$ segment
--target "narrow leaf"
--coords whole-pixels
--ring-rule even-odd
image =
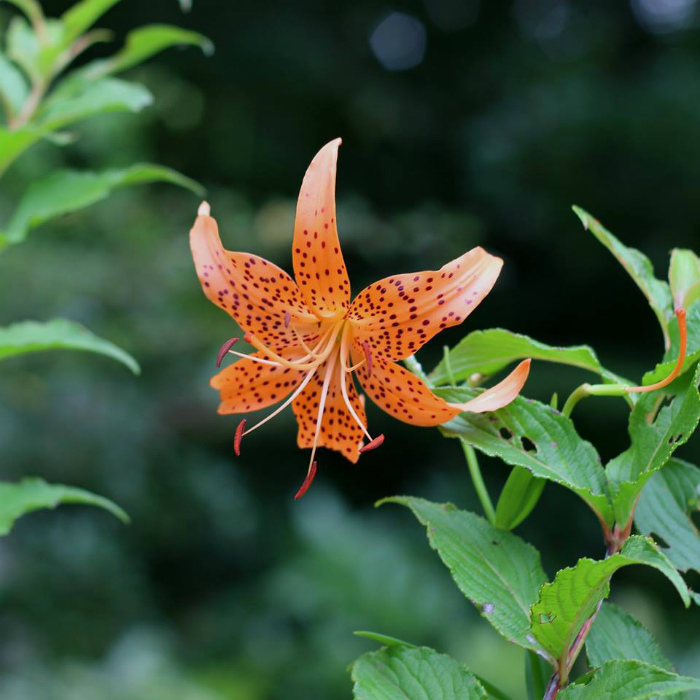
[[[567,688],[558,695],[558,700],[650,700],[654,698],[666,697],[693,690],[700,690],[700,680],[682,676],[652,665],[632,660],[615,660],[608,662],[594,674],[591,680],[585,685],[576,684]]]
[[[605,602],[599,612],[586,642],[586,650],[589,663],[592,668],[603,666],[606,662],[616,659],[638,660],[670,671],[674,670],[672,664],[665,656],[658,643],[651,634],[636,618],[612,603]]]
[[[401,646],[394,646],[377,651],[364,654],[352,666],[353,692],[355,700],[442,700],[487,700],[486,692],[471,672],[462,664],[451,658],[424,647],[418,648],[409,648]]]
[[[508,531],[518,526],[532,511],[536,505],[546,484],[546,480],[533,476],[531,472],[524,468],[514,467],[500,495],[496,509],[496,527]]]
[[[83,0],[76,3],[62,15],[60,19],[65,29],[65,47],[71,43],[90,28],[95,22],[113,6],[121,0]]]
[[[692,514],[700,512],[700,469],[693,465],[672,457],[662,470],[651,478],[641,494],[635,513],[635,524],[638,530],[647,535],[660,538],[666,546],[661,548],[677,568],[683,571],[694,569],[700,573],[700,532],[692,519]]]
[[[119,170],[109,170],[98,173],[66,170],[55,172],[31,185],[20,202],[4,233],[0,235],[0,243],[16,243],[22,241],[30,230],[58,216],[77,211],[107,198],[112,191],[122,187],[159,181],[166,182],[187,188],[200,195],[204,192],[198,184],[175,171],[159,165],[141,163]]]
[[[664,554],[660,552],[651,539],[633,535],[625,544],[621,552],[599,561],[584,558],[579,560],[575,566],[558,571],[554,581],[543,586],[538,600],[531,610],[532,634],[545,650],[563,666],[566,661],[567,653],[586,620],[592,616],[600,602],[608,596],[610,577],[620,568],[634,564],[643,564],[657,569],[673,583],[687,607],[690,602],[688,590],[683,580]]]
[[[16,520],[27,513],[41,509],[52,509],[61,504],[78,504],[95,506],[106,510],[125,523],[129,521],[127,514],[117,505],[105,498],[94,494],[82,489],[61,485],[48,484],[42,479],[30,477],[16,483],[0,482],[0,535],[4,536],[10,532]]]
[[[417,646],[394,637],[369,631],[356,631],[352,634],[359,637],[375,641],[385,646],[396,646],[415,647]]]
[[[29,92],[28,82],[20,70],[4,54],[0,53],[0,99],[5,109],[7,117],[15,115],[20,111],[26,100]]]
[[[538,597],[538,591],[546,579],[537,550],[515,535],[494,528],[484,519],[472,513],[459,510],[450,504],[435,504],[421,499],[409,497],[395,497],[381,501],[407,506],[427,529],[429,541],[451,573],[455,582],[464,595],[479,608],[481,613],[503,637],[512,642],[529,649],[539,650],[539,646],[529,632],[529,610]]]
[[[596,238],[606,247],[621,264],[643,293],[656,316],[663,333],[666,347],[669,341],[668,330],[668,320],[673,317],[673,307],[670,289],[667,283],[656,278],[650,260],[638,250],[625,246],[596,219],[580,207],[574,206],[573,210],[580,219],[585,229],[591,231]]]
[[[92,352],[110,357],[125,365],[135,374],[139,374],[140,369],[133,357],[114,344],[97,336],[78,323],[64,319],[56,319],[43,323],[28,321],[19,322],[0,329],[0,359],[28,353],[59,349],[66,350],[76,350]]]
[[[578,435],[571,420],[548,405],[518,396],[513,402],[504,408],[488,414],[463,413],[441,427],[443,434],[463,439],[485,454],[499,457],[508,464],[525,468],[535,476],[561,484],[581,496],[605,523],[612,524],[612,509],[608,500],[606,477],[600,458],[593,446]],[[477,394],[474,390],[465,387],[440,389],[436,393],[450,401],[465,402]]]

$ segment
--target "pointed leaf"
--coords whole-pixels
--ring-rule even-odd
[[[200,196],[204,192],[198,184],[175,171],[159,165],[142,163],[120,170],[109,170],[98,173],[66,170],[55,172],[31,185],[20,202],[4,233],[0,235],[0,243],[16,243],[22,241],[30,230],[55,217],[77,211],[107,198],[113,190],[121,187],[160,181],[188,188]]]
[[[662,470],[651,478],[641,494],[635,513],[635,525],[640,532],[653,537],[659,537],[667,546],[661,548],[677,568],[683,571],[694,569],[700,573],[700,533],[690,515],[700,511],[700,468],[673,457]]]
[[[612,509],[608,500],[606,476],[599,457],[594,447],[578,435],[571,420],[549,406],[523,397],[518,397],[505,408],[486,414],[463,413],[441,427],[443,434],[463,439],[480,451],[491,456],[497,456],[510,465],[526,468],[535,476],[561,484],[581,496],[605,523],[612,524]],[[477,394],[474,390],[465,387],[440,389],[435,392],[449,401],[463,403]]]
[[[669,274],[670,287],[675,308],[683,308],[687,309],[700,298],[700,259],[693,251],[685,249],[672,249],[671,256]]]
[[[113,6],[121,0],[82,0],[74,4],[62,15],[60,19],[65,29],[64,36],[64,48],[66,47],[86,31],[103,15]]]
[[[637,661],[627,660],[614,660],[606,663],[600,670],[596,671],[591,680],[585,685],[576,684],[567,688],[558,695],[558,700],[651,700],[655,698],[666,697],[693,690],[700,690],[700,680],[681,676],[658,667]]]
[[[129,521],[127,514],[117,505],[105,498],[91,493],[82,489],[61,485],[48,484],[42,479],[30,477],[16,483],[0,482],[0,536],[8,535],[18,518],[30,512],[41,509],[52,509],[61,504],[79,504],[96,506],[106,510],[125,523]]]
[[[653,474],[663,467],[676,449],[687,441],[700,421],[700,394],[696,386],[700,380],[700,364],[693,373],[689,372],[679,378],[666,388],[644,394],[635,405],[629,420],[630,448],[612,460],[606,467],[613,495],[613,505],[617,521],[624,525],[629,521],[639,494]],[[676,392],[670,405],[662,408],[654,420],[649,422],[665,392]]]
[[[28,353],[60,349],[86,351],[101,354],[116,360],[127,366],[136,375],[141,371],[135,359],[116,345],[97,336],[78,323],[64,319],[55,319],[44,323],[28,321],[19,322],[0,329],[0,359]]]
[[[521,467],[514,467],[500,495],[496,509],[496,527],[508,531],[514,529],[529,515],[536,505],[546,484],[546,480],[533,476],[531,472]]]
[[[537,599],[539,589],[546,580],[537,550],[515,535],[494,528],[484,519],[472,513],[459,510],[450,504],[437,504],[413,497],[393,497],[379,503],[397,503],[409,507],[421,523],[426,526],[429,541],[450,571],[455,582],[464,595],[480,609],[481,613],[503,637],[512,642],[529,649],[539,650],[539,646],[529,632],[529,609]]]
[[[633,536],[628,539],[620,553],[599,561],[584,558],[579,560],[575,566],[558,571],[554,581],[543,586],[538,600],[531,610],[532,635],[552,657],[559,660],[561,666],[565,665],[567,653],[586,620],[593,615],[599,603],[608,596],[610,577],[620,568],[634,564],[643,564],[657,569],[673,583],[687,607],[690,602],[688,590],[683,580],[664,554],[660,552],[652,540],[639,536]]]
[[[544,344],[526,336],[502,329],[475,330],[449,351],[448,357],[440,362],[430,375],[431,382],[435,385],[468,380],[475,373],[487,377],[500,371],[514,361],[530,358],[568,365],[591,371],[613,382],[618,382],[619,378],[602,367],[592,348],[587,346],[555,347]]]
[[[0,98],[6,110],[6,114],[13,115],[17,114],[21,109],[25,102],[29,93],[29,89],[27,81],[22,73],[4,54],[0,53]]]
[[[668,320],[673,317],[673,307],[670,289],[667,283],[656,278],[650,260],[638,250],[625,246],[596,219],[580,207],[574,206],[573,210],[580,219],[585,229],[591,231],[596,238],[609,250],[625,269],[643,293],[657,318],[662,330],[667,346],[668,344]]]
[[[670,671],[674,670],[672,664],[665,656],[658,643],[651,634],[636,618],[612,603],[606,602],[602,605],[586,641],[586,650],[589,663],[592,668],[603,666],[606,662],[616,659],[638,660]]]
[[[377,651],[364,654],[352,666],[353,691],[355,700],[487,700],[486,692],[470,671],[462,664],[451,658],[424,647],[418,648],[409,648],[401,646],[394,646]]]

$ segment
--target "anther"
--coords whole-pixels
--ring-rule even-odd
[[[207,201],[203,201],[200,205],[198,209],[198,215],[203,216],[209,216],[210,214],[210,206]]]
[[[310,466],[304,481],[294,497],[294,501],[300,499],[307,491],[311,485],[313,481],[316,474],[317,468],[317,462],[313,461]]]
[[[368,452],[377,448],[383,444],[384,440],[384,435],[380,434],[375,438],[365,445],[359,449],[359,452],[362,453]]]
[[[367,362],[367,376],[371,378],[372,372],[372,359],[371,350],[368,341],[363,341],[362,346]]]
[[[235,431],[234,438],[234,452],[236,456],[240,456],[240,448],[246,422],[243,418],[238,425]]]
[[[291,312],[287,311],[284,316],[284,324],[285,328],[288,328],[290,324],[291,320]]]
[[[251,344],[254,337],[252,333],[248,331],[248,332],[245,333],[243,338],[245,342]]]
[[[680,373],[685,360],[687,344],[686,310],[682,308],[676,311],[679,333],[679,349],[678,358],[675,366],[671,373],[664,379],[651,385],[632,387],[627,387],[625,391],[632,393],[650,392],[664,387],[671,383]]]
[[[222,346],[218,353],[216,362],[216,366],[220,367],[223,359],[233,345],[234,345],[238,342],[239,338],[235,337],[225,342]]]

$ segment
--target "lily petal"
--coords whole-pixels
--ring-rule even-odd
[[[307,372],[294,370],[290,368],[261,363],[249,358],[264,358],[263,353],[255,353],[230,365],[211,379],[210,385],[220,392],[221,403],[218,409],[219,414],[243,413],[266,408],[283,400],[298,386]],[[287,360],[302,354],[297,348],[282,350],[282,354]]]
[[[297,336],[285,321],[286,313],[302,332],[314,332],[316,320],[302,300],[296,283],[287,273],[272,263],[258,256],[228,251],[223,248],[215,219],[210,216],[208,204],[204,203],[200,206],[199,214],[190,233],[190,244],[198,276],[206,296],[235,319],[244,331],[250,331],[272,349],[279,349],[298,343]]]
[[[446,422],[463,410],[450,405],[432,392],[422,379],[395,363],[381,356],[375,356],[371,376],[365,363],[355,371],[365,392],[379,408],[401,421],[417,426],[435,426]],[[360,361],[363,356],[359,353],[352,353],[356,356],[353,361]]]
[[[343,399],[340,381],[340,369],[336,368],[334,376],[330,383],[324,411],[318,445],[338,451],[352,463],[356,463],[360,456],[359,450],[364,435],[362,430],[348,410]],[[298,432],[297,443],[300,448],[311,448],[313,444],[322,385],[325,375],[324,371],[316,373],[304,390],[294,401],[292,405],[298,424]],[[367,423],[365,411],[356,391],[351,378],[346,384],[348,397],[356,414],[366,427]]]
[[[511,403],[519,394],[528,378],[531,360],[527,359],[521,362],[506,378],[494,386],[486,390],[473,399],[463,404],[448,404],[452,407],[457,409],[461,412],[465,411],[480,413],[497,410]]]
[[[363,342],[367,342],[372,351],[394,360],[404,359],[418,351],[428,340],[445,328],[459,324],[469,315],[490,291],[499,275],[504,261],[477,247],[448,263],[439,270],[397,275],[383,279],[365,288],[354,300],[347,316],[352,321],[355,347],[361,348]]]
[[[321,319],[330,319],[342,316],[350,305],[350,284],[337,233],[335,198],[335,186],[338,149],[342,139],[336,139],[322,148],[313,159],[305,175],[299,195],[296,214],[293,248],[293,263],[295,275],[303,299],[310,309]]]

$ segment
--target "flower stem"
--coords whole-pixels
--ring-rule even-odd
[[[485,515],[492,526],[495,526],[496,518],[495,510],[483,479],[474,448],[464,440],[460,440],[466,459],[471,477]]]
[[[605,384],[593,385],[585,383],[574,390],[567,399],[562,409],[562,414],[569,418],[574,408],[581,399],[590,396],[624,396],[630,387],[620,384]]]

